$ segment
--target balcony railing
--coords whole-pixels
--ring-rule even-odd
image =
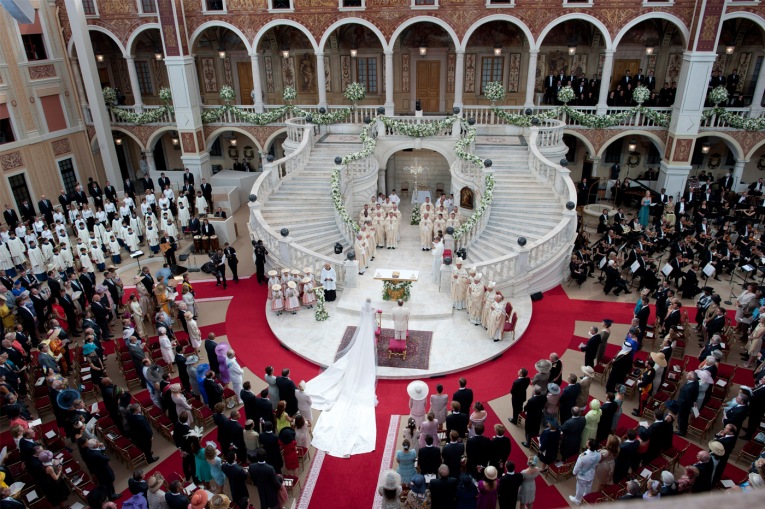
[[[483,105],[467,105],[463,107],[466,118],[475,118],[478,125],[507,125],[507,121],[495,114],[493,106]],[[638,112],[620,123],[614,127],[666,128],[656,124],[649,116]],[[582,127],[578,121],[562,111],[556,118],[573,127]],[[526,108],[519,106],[508,106],[497,108],[507,113],[517,115],[524,115]],[[577,111],[595,115],[597,108],[593,106],[579,106],[571,108]],[[534,114],[545,113],[558,107],[555,106],[536,106],[531,109]],[[618,108],[614,107],[607,110],[607,114],[616,114],[629,111],[632,107],[624,107]],[[647,108],[653,111],[664,114],[671,114],[671,108]]]
[[[713,114],[707,118],[701,118],[700,128],[730,129],[734,128],[721,117]],[[726,113],[734,115],[743,118],[749,118],[751,112],[751,108],[724,108]]]

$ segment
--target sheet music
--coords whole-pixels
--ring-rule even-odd
[[[710,261],[703,269],[704,274],[708,277],[712,277],[715,274],[716,270],[714,266],[713,266]]]
[[[669,262],[662,267],[661,271],[665,276],[669,276],[669,275],[673,270],[673,268]]]
[[[605,266],[607,261],[607,257],[604,256],[599,263],[599,267],[601,270]]]
[[[631,264],[630,269],[633,274],[640,268],[640,264],[637,260]]]

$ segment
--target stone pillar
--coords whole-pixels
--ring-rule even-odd
[[[344,288],[355,288],[358,286],[359,262],[356,260],[351,261],[346,259],[343,263],[344,277]]]
[[[534,107],[535,90],[536,82],[536,73],[539,49],[532,49],[529,53],[529,61],[527,75],[524,108],[530,108]]]
[[[611,85],[611,80],[613,68],[613,62],[615,50],[611,49],[607,49],[605,52],[605,58],[601,76],[601,82],[600,86],[597,110],[597,115],[602,115],[606,114],[607,106],[607,100]]]
[[[687,178],[692,167],[690,164],[669,164],[663,159],[660,164],[660,171],[658,181],[658,189],[665,188],[667,194],[673,196],[677,202],[684,192]]]
[[[135,65],[135,61],[133,56],[126,56],[125,58],[127,65],[128,73],[134,100],[134,105],[136,108],[137,112],[140,112],[142,105],[142,96],[139,82]]]
[[[147,165],[150,175],[154,177],[158,177],[157,172],[156,164],[153,151],[148,151],[144,152],[146,159]],[[156,142],[161,144],[161,139]]]
[[[383,167],[378,170],[377,189],[377,193],[383,193],[387,196],[388,194],[386,186],[386,168]]]
[[[325,77],[324,54],[323,52],[315,52],[316,59],[318,98],[319,107],[327,107],[327,94]]]
[[[455,83],[454,102],[453,106],[462,109],[463,105],[464,77],[464,50],[456,50],[455,69]]]
[[[744,167],[750,161],[746,160],[736,160],[733,170],[734,183],[732,188],[735,192],[739,183],[741,183]]]
[[[91,113],[106,179],[112,182],[115,187],[122,191],[124,185],[124,181],[121,175],[120,168],[112,135],[110,122],[99,83],[95,57],[88,29],[82,2],[75,0],[66,0],[65,5],[72,32],[72,36],[77,53],[83,78],[83,82],[88,102],[91,106]]]
[[[758,77],[754,92],[751,106],[752,110],[750,117],[755,118],[759,117],[764,109],[762,104],[763,102],[763,97],[765,94],[765,73],[761,70]]]
[[[589,158],[592,163],[592,169],[591,176],[594,177],[598,176],[597,174],[601,159],[600,157],[591,157]],[[608,179],[610,175],[606,175],[605,178]]]
[[[677,94],[672,110],[672,116],[669,128],[670,134],[683,135],[697,135],[701,116],[703,110],[707,88],[698,84],[708,83],[714,62],[717,57],[716,53],[710,52],[686,51],[683,55],[683,60],[679,76],[677,80]]]
[[[385,102],[384,106],[386,114],[390,116],[394,115],[394,101],[393,97],[394,91],[394,87],[393,50],[386,50],[384,54],[385,56],[385,83],[386,87]]]
[[[261,114],[264,110],[261,76],[259,61],[259,55],[256,53],[250,56],[253,79],[253,87],[252,94],[255,110]]]

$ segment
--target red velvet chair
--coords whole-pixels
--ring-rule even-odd
[[[512,317],[508,316],[505,321],[503,332],[503,337],[505,333],[511,333],[511,340],[514,340],[517,323],[517,313],[513,312]]]

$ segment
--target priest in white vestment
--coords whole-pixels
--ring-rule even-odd
[[[440,284],[441,272],[441,265],[443,260],[444,246],[443,242],[441,237],[436,237],[432,244],[433,244],[432,255],[433,255],[432,270],[432,279],[433,283]]]

